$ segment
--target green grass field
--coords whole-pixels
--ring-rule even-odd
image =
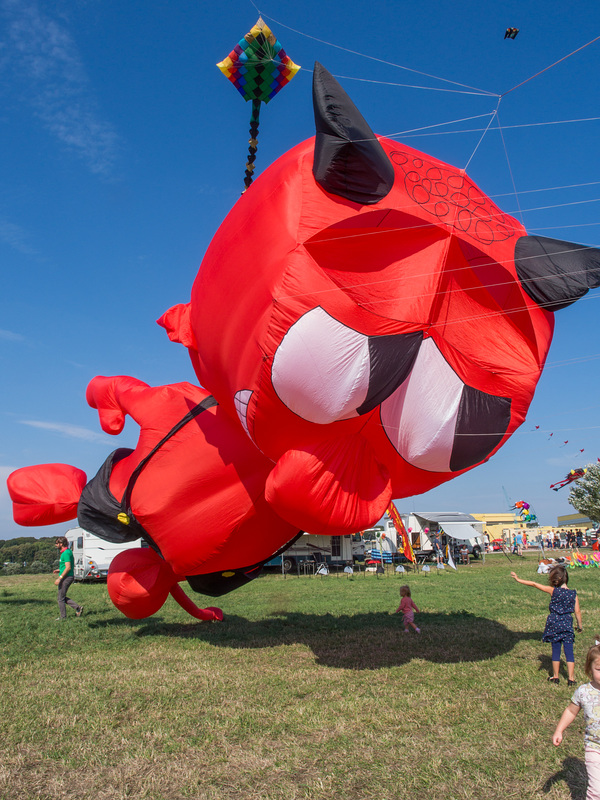
[[[570,695],[564,670],[559,688],[547,684],[551,647],[540,641],[549,597],[509,579],[511,568],[522,577],[545,582],[545,575],[536,576],[537,557],[509,561],[501,553],[468,567],[414,575],[298,577],[266,576],[220,600],[226,619],[221,623],[195,623],[171,598],[154,618],[130,622],[113,608],[104,585],[74,585],[69,595],[86,606],[84,617],[57,624],[56,589],[50,576],[0,577],[0,628],[2,655],[0,797],[4,800],[73,798],[91,800],[206,798],[210,800],[301,798],[475,800],[585,798],[582,719],[575,720],[559,749],[552,748],[551,735]],[[600,590],[599,570],[570,571],[570,587],[578,589],[585,627],[575,644],[577,680],[583,682],[583,656],[600,628],[597,618]],[[423,635],[403,634],[399,616],[392,613],[399,603],[399,586],[406,581],[411,586]],[[203,605],[216,601],[194,596]]]

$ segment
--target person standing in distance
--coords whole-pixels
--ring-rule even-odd
[[[67,592],[74,580],[74,558],[72,550],[68,547],[68,541],[66,537],[57,537],[55,545],[59,549],[59,568],[53,572],[59,574],[54,584],[58,586],[58,596],[59,616],[56,621],[62,621],[66,620],[66,604],[75,609],[76,615],[79,618],[83,612],[83,607],[67,597]]]

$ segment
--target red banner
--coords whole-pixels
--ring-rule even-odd
[[[411,543],[407,532],[401,517],[392,500],[388,508],[387,512],[393,522],[399,537],[398,549],[399,553],[403,555],[410,561],[414,563],[415,562],[415,558]]]

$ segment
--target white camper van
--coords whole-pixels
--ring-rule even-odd
[[[467,545],[470,553],[476,558],[485,553],[485,548],[483,532],[483,523],[475,519],[472,515],[460,512],[413,512],[409,514],[401,514],[402,518],[407,530],[411,530],[412,547],[421,555],[433,554],[432,537],[439,536],[442,546],[449,545],[454,551],[463,544]]]
[[[265,567],[283,566],[283,570],[287,572],[306,562],[334,564],[352,563],[355,556],[359,559],[364,550],[364,543],[362,543],[360,534],[339,536],[316,535],[305,533],[280,555],[275,557],[265,563]]]
[[[65,534],[74,555],[74,580],[105,580],[112,560],[118,553],[132,548],[149,547],[142,539],[122,544],[111,543],[81,528],[69,529]]]

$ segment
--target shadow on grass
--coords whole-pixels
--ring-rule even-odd
[[[367,613],[342,616],[289,613],[273,614],[270,619],[255,621],[229,614],[224,623],[206,624],[184,624],[164,623],[158,617],[147,621],[138,631],[138,636],[167,636],[196,638],[216,646],[238,649],[252,649],[301,644],[310,648],[319,663],[329,666],[356,669],[371,669],[404,664],[416,658],[438,663],[452,663],[489,660],[510,651],[521,640],[540,639],[540,633],[512,631],[498,622],[466,612],[450,613],[419,613],[422,634],[404,634],[400,617],[384,613]]]
[[[150,620],[145,620],[131,619],[120,614],[115,614],[111,608],[110,615],[107,619],[104,612],[84,612],[83,618],[87,621],[89,629],[101,629],[115,627],[138,628],[141,622],[147,622]],[[160,617],[151,617],[152,621],[160,628],[163,624]],[[100,617],[97,619],[92,619],[96,616]]]
[[[538,657],[539,663],[538,671],[547,673],[549,676],[553,674],[552,661],[551,655],[544,655],[540,654]],[[561,658],[561,663],[559,673],[562,678],[566,681],[568,677],[567,667],[564,658],[564,652]],[[547,647],[551,645],[543,645]]]
[[[579,759],[572,757],[566,757],[563,762],[561,770],[553,775],[543,784],[542,789],[545,793],[549,792],[554,784],[565,781],[570,791],[571,800],[585,800],[587,783],[587,775],[584,762]]]
[[[24,598],[20,597],[10,598],[0,596],[0,604],[7,606],[12,605],[19,606],[23,606],[28,604],[49,605],[53,602],[56,606],[56,601],[55,597],[52,601],[46,599],[29,597],[31,598]]]

